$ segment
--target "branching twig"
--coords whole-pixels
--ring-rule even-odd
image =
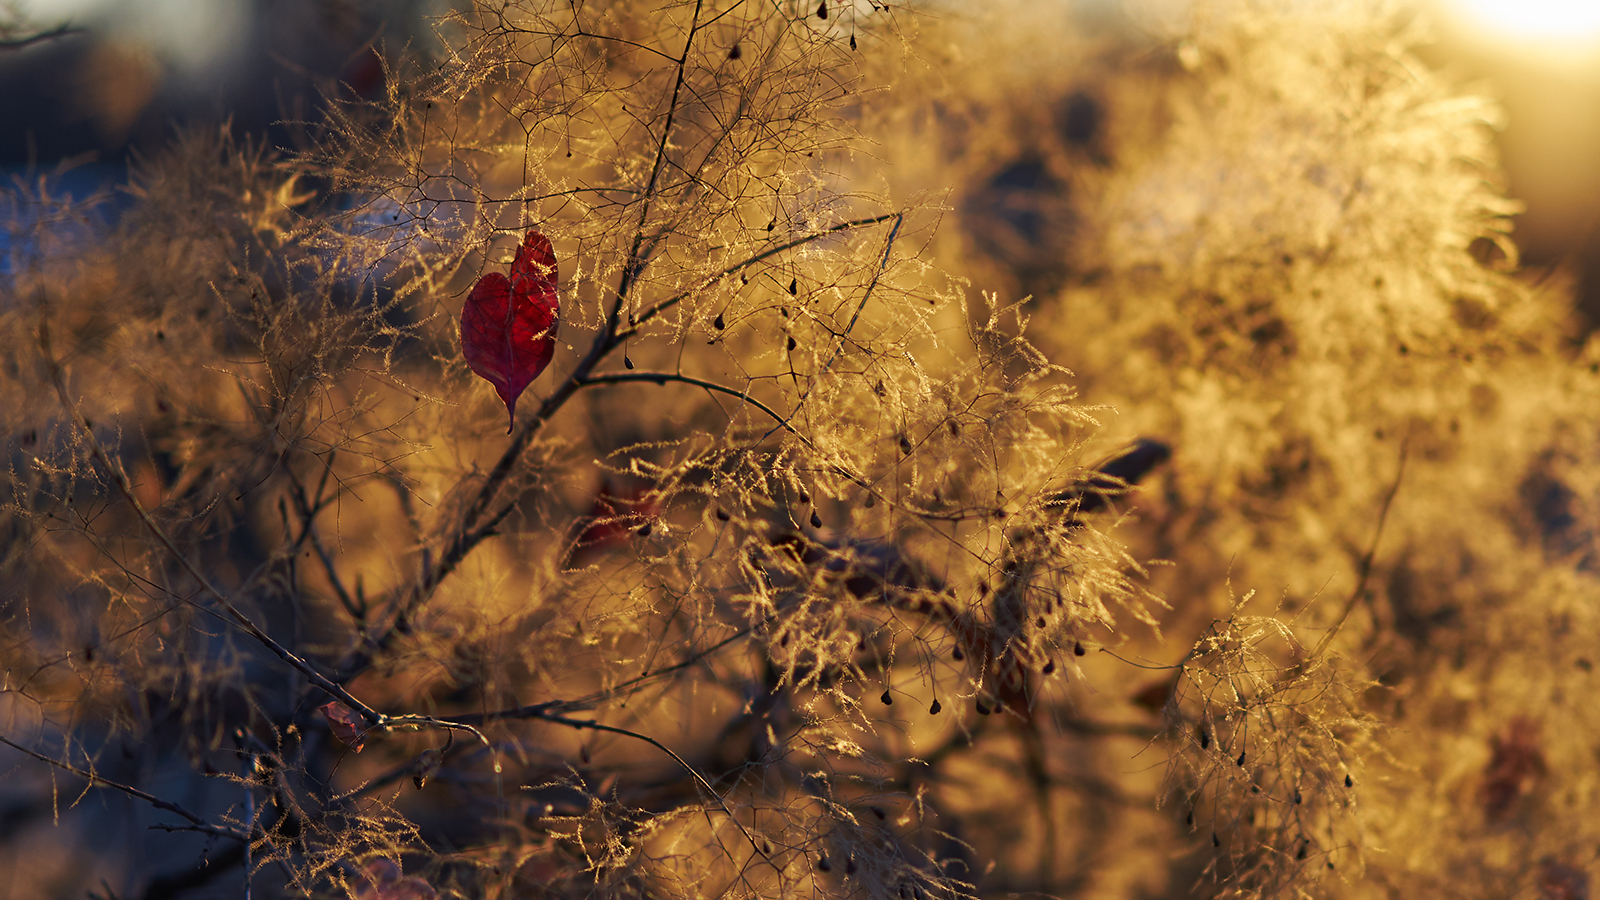
[[[107,779],[99,775],[45,755],[0,736],[0,742],[29,756],[85,779],[92,784],[117,790],[142,800],[154,807],[178,815],[191,823],[192,829],[204,833],[241,841],[249,841],[246,834],[225,826],[214,825],[176,803],[163,800],[137,788]]]
[[[1347,600],[1339,617],[1318,643],[1307,658],[1307,662],[1319,658],[1345,623],[1363,594],[1391,506],[1402,480],[1406,461],[1410,434],[1402,441],[1396,475],[1382,502],[1376,528],[1371,542],[1361,562],[1356,586]]]

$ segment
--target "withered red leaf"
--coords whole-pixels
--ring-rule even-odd
[[[347,745],[355,752],[359,753],[363,747],[366,728],[359,714],[341,702],[332,701],[319,708],[329,722],[331,732],[341,742]]]
[[[557,265],[551,241],[536,229],[529,231],[513,262],[510,279],[499,273],[488,273],[477,282],[464,306],[461,319],[461,341],[465,360],[474,372],[492,384],[508,410],[508,434],[514,425],[515,403],[524,390],[551,363],[558,324]]]

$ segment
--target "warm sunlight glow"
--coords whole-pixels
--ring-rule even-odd
[[[1592,0],[1454,0],[1455,5],[1476,25],[1491,33],[1514,39],[1527,39],[1568,44],[1580,42],[1600,42],[1600,4]]]

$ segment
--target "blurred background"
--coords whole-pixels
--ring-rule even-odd
[[[0,164],[9,176],[51,175],[76,195],[115,185],[123,176],[130,156],[158,147],[179,126],[231,122],[237,136],[253,135],[275,146],[298,147],[325,97],[375,98],[385,90],[384,59],[433,43],[432,26],[451,0],[8,0],[0,9]],[[1499,140],[1511,196],[1526,205],[1514,232],[1529,277],[1570,279],[1589,328],[1600,322],[1600,4],[1587,0],[1422,0],[1395,9],[1420,18],[1435,39],[1421,53],[1451,79],[1500,100],[1508,116]],[[1053,0],[1081,15],[1093,29],[1120,31],[1128,41],[1155,40],[1197,13],[1186,0]],[[943,13],[959,13],[959,6],[934,0]]]

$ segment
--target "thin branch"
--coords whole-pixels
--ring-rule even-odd
[[[176,803],[163,800],[137,788],[107,779],[99,775],[45,755],[0,736],[0,742],[27,755],[85,779],[92,785],[105,787],[117,790],[142,800],[154,807],[180,816],[192,824],[192,829],[185,826],[184,830],[192,830],[240,841],[248,841],[247,835],[225,826],[215,826]]]
[[[632,284],[648,263],[647,254],[658,243],[659,237],[650,241],[648,250],[645,246],[645,230],[656,193],[656,188],[667,156],[668,144],[678,110],[679,99],[686,76],[688,59],[699,27],[699,17],[703,8],[703,0],[697,0],[682,54],[677,60],[675,80],[651,172],[642,201],[639,223],[633,239],[633,244],[619,281],[617,309],[613,311],[613,322],[627,299]]]
[[[1402,480],[1407,456],[1410,437],[1409,432],[1402,441],[1396,475],[1383,500],[1374,534],[1360,566],[1357,584],[1346,602],[1339,618],[1329,629],[1307,658],[1307,662],[1319,658],[1345,623],[1363,594],[1370,575],[1376,551],[1384,531],[1386,520]]]
[[[869,226],[902,217],[903,213],[896,212],[838,223],[821,230],[770,248],[723,269],[704,279],[695,287],[662,300],[636,316],[632,325],[618,335],[618,340],[629,337],[638,332],[640,326],[670,309],[700,290],[720,279],[739,272],[773,256],[845,230]]]
[[[810,441],[789,425],[784,417],[760,401],[750,397],[747,391],[739,391],[720,384],[681,374],[646,372],[610,373],[588,377],[579,382],[579,388],[605,384],[646,382],[661,385],[673,382],[688,384],[737,398],[765,413],[785,429],[794,434],[810,446]]]
[[[653,737],[637,732],[588,720],[573,719],[551,713],[542,713],[529,717],[581,730],[586,729],[617,734],[648,743],[669,756],[680,766],[714,799],[718,806],[742,833],[758,855],[770,862],[769,856],[728,807],[722,797],[700,773],[677,753]]]

